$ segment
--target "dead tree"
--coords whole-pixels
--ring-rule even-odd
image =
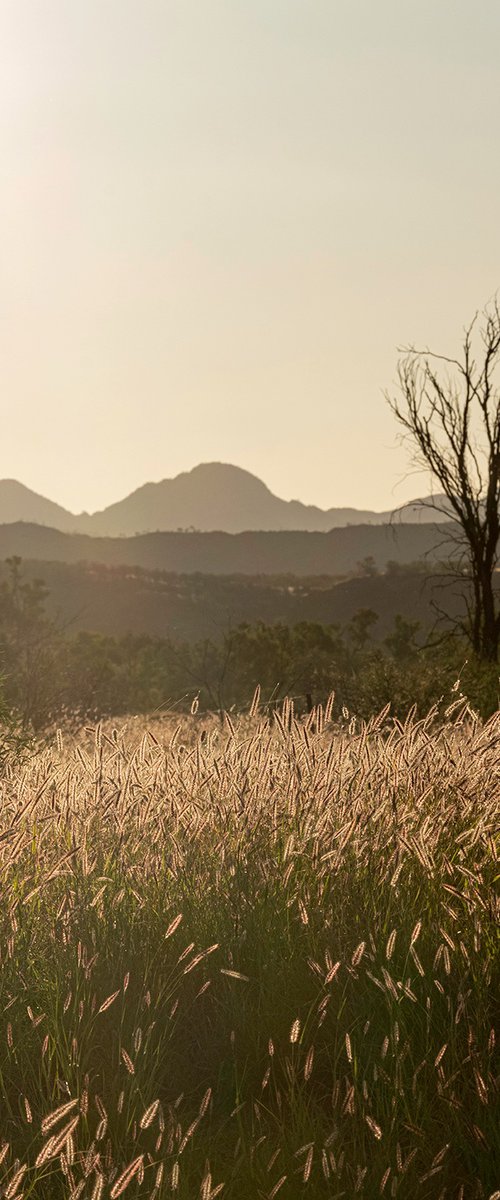
[[[429,469],[440,487],[443,496],[423,502],[452,523],[452,534],[462,571],[469,579],[468,617],[464,628],[478,658],[489,663],[498,661],[500,634],[500,614],[495,596],[494,577],[498,560],[500,485],[500,392],[495,382],[496,371],[500,364],[500,310],[497,300],[465,330],[460,358],[456,359],[411,347],[407,348],[398,365],[399,397],[387,396],[392,411],[403,428],[403,436],[411,443],[415,465]]]

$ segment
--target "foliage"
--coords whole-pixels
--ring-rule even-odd
[[[258,623],[239,626],[218,643],[206,640],[193,644],[177,644],[168,640],[143,637],[112,638],[80,633],[67,644],[63,678],[60,682],[61,711],[78,712],[93,717],[131,712],[152,712],[173,706],[187,712],[197,696],[201,710],[219,711],[247,709],[256,686],[260,685],[264,701],[272,707],[286,696],[293,696],[300,712],[335,692],[335,712],[345,707],[362,718],[389,703],[394,714],[404,718],[413,704],[423,713],[434,703],[444,710],[453,697],[464,692],[475,709],[486,717],[497,709],[499,701],[498,667],[478,663],[461,642],[425,647],[418,645],[418,625],[399,616],[384,646],[370,639],[373,615],[361,610],[345,630],[303,621],[295,626]]]

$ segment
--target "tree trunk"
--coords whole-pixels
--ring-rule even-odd
[[[493,583],[493,572],[486,569],[479,580],[482,618],[481,625],[481,635],[479,651],[479,656],[483,661],[493,663],[498,661],[500,629],[495,607],[495,593]]]

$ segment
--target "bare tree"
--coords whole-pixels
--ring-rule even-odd
[[[483,311],[480,322],[476,316],[464,334],[460,359],[453,358],[408,346],[398,364],[399,397],[387,396],[392,411],[403,428],[403,434],[412,445],[415,464],[430,469],[444,496],[425,502],[453,524],[453,534],[462,567],[470,582],[470,595],[465,630],[478,657],[491,663],[498,660],[500,633],[500,614],[495,598],[494,575],[498,560],[500,485],[500,394],[495,378],[500,362],[500,310],[497,300]]]

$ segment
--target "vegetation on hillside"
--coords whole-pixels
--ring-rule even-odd
[[[27,524],[0,525],[0,559],[17,555],[25,559],[74,563],[85,561],[115,566],[143,567],[148,570],[158,569],[181,573],[271,575],[292,573],[298,575],[340,574],[353,570],[361,559],[372,555],[380,569],[390,557],[402,563],[427,556],[430,561],[440,560],[450,549],[442,550],[452,523],[437,527],[430,524],[405,524],[395,520],[394,524],[340,527],[326,533],[301,531],[228,533],[170,532],[111,538],[64,534],[53,529]]]
[[[263,702],[271,708],[286,696],[293,696],[298,710],[303,712],[335,691],[336,715],[345,707],[357,715],[367,717],[390,702],[393,714],[404,717],[414,704],[422,714],[434,703],[444,709],[453,695],[462,690],[482,716],[491,714],[498,706],[499,685],[497,665],[479,665],[462,640],[436,642],[423,640],[419,624],[397,613],[383,640],[376,640],[378,617],[370,608],[360,608],[343,626],[312,621],[282,622],[248,621],[213,636],[191,641],[142,635],[104,636],[84,631],[73,633],[47,614],[47,589],[39,579],[24,579],[19,560],[10,561],[8,577],[0,585],[0,668],[4,674],[4,696],[11,710],[17,713],[25,727],[39,730],[55,720],[170,710],[188,711],[195,697],[201,710],[222,711],[247,709],[256,686],[261,685]]]
[[[22,562],[22,574],[26,583],[43,578],[47,591],[46,611],[72,634],[81,631],[117,636],[130,633],[195,642],[207,637],[216,640],[241,622],[255,622],[295,624],[301,622],[346,624],[359,608],[372,608],[380,617],[373,632],[377,641],[388,635],[397,613],[419,623],[425,637],[436,622],[435,604],[446,607],[452,621],[466,617],[466,605],[458,587],[446,580],[444,565],[433,570],[427,562],[400,564],[389,560],[382,572],[368,555],[348,576],[234,575],[178,574],[135,567],[111,567],[93,563]],[[9,562],[0,563],[0,583],[10,580]]]

